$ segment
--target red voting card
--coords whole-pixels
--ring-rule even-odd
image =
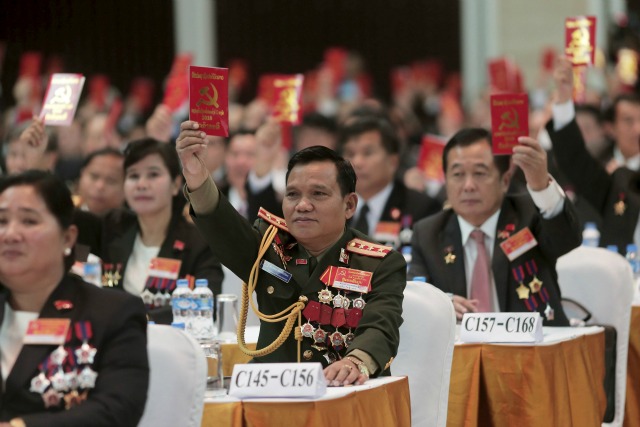
[[[276,76],[273,80],[273,97],[269,101],[269,105],[272,112],[272,116],[279,122],[283,123],[300,124],[300,110],[302,89],[304,78],[302,74],[295,75],[282,75]]]
[[[198,122],[202,130],[208,135],[225,137],[229,135],[228,114],[228,69],[211,67],[189,66],[189,119]]]
[[[107,105],[107,100],[109,93],[110,86],[110,82],[109,78],[105,75],[96,75],[91,77],[89,81],[89,98],[94,105],[99,109],[104,109]]]
[[[183,104],[187,102],[189,95],[189,80],[188,73],[193,57],[191,53],[184,53],[176,56],[172,65],[172,68],[167,80],[164,97],[162,104],[166,105],[172,113],[179,109]]]
[[[595,63],[596,37],[596,16],[578,16],[566,18],[565,23],[565,54],[574,66],[585,65],[592,65]]]
[[[551,47],[547,47],[543,49],[541,57],[541,66],[542,70],[548,73],[552,73],[554,68],[555,60],[558,54],[555,48]]]
[[[518,145],[517,137],[529,135],[528,116],[528,96],[525,94],[499,94],[491,96],[490,100],[492,131],[493,153],[497,155],[511,155],[513,147]]]
[[[420,152],[417,165],[423,172],[425,178],[440,182],[444,182],[444,174],[442,162],[442,157],[446,141],[441,137],[436,135],[426,134],[422,139]]]
[[[51,76],[40,115],[46,125],[55,126],[68,126],[72,123],[85,80],[84,76],[80,74],[70,74],[58,73]]]
[[[488,61],[489,81],[490,86],[493,91],[506,92],[513,91],[516,84],[516,78],[513,65],[507,58],[499,58]]]

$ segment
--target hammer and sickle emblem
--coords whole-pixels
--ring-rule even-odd
[[[498,130],[509,129],[513,129],[518,127],[518,112],[514,109],[509,110],[511,111],[507,111],[501,114],[500,119],[501,119],[501,123],[499,126]]]
[[[70,85],[66,85],[58,88],[54,91],[54,95],[49,102],[52,104],[67,104],[71,103],[71,99],[72,91]]]
[[[196,106],[199,107],[201,103],[207,106],[213,106],[219,109],[218,98],[218,92],[215,86],[211,83],[209,84],[213,91],[213,96],[209,94],[209,87],[206,86],[201,88],[198,93],[203,96],[197,101]]]

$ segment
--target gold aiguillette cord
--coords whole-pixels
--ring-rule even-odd
[[[301,363],[301,342],[303,338],[301,332],[300,328],[302,324],[301,315],[307,301],[306,296],[300,296],[299,300],[277,314],[268,315],[261,313],[254,303],[252,296],[257,284],[258,275],[260,268],[260,262],[270,246],[278,231],[275,226],[270,225],[263,237],[260,245],[257,258],[252,267],[249,278],[248,283],[243,283],[242,290],[242,296],[240,318],[237,331],[239,348],[245,354],[252,357],[260,357],[271,353],[281,346],[290,334],[296,319],[298,320],[298,326],[294,332],[294,336],[297,342],[297,362]],[[251,350],[246,347],[245,338],[246,323],[249,303],[250,303],[253,311],[261,321],[272,323],[280,322],[286,319],[285,326],[277,338],[269,345],[261,349]]]

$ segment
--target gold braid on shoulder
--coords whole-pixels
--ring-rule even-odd
[[[274,226],[270,225],[264,235],[260,245],[257,258],[252,267],[248,283],[243,283],[240,317],[238,324],[238,345],[242,352],[251,357],[260,357],[271,353],[281,346],[286,340],[290,334],[296,319],[298,320],[298,326],[295,330],[294,335],[297,342],[297,358],[298,364],[301,360],[301,342],[303,338],[300,329],[302,322],[301,315],[307,301],[306,296],[300,296],[299,300],[280,312],[275,314],[269,315],[261,313],[255,304],[252,296],[255,290],[257,283],[258,275],[260,268],[260,262],[269,248],[277,233],[278,229]],[[275,341],[262,349],[251,350],[246,347],[245,338],[245,331],[249,302],[253,311],[261,321],[272,323],[279,322],[286,320],[285,326]]]

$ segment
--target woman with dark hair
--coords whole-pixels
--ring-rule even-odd
[[[103,285],[123,289],[135,295],[140,295],[149,309],[149,313],[153,320],[159,323],[170,323],[172,319],[168,298],[175,285],[175,278],[191,277],[208,279],[209,285],[215,296],[220,293],[223,276],[221,266],[195,227],[186,220],[181,213],[185,202],[181,192],[182,178],[179,160],[173,146],[150,138],[130,142],[125,151],[124,169],[125,173],[124,194],[129,209],[115,210],[105,217],[103,237]],[[176,269],[171,278],[168,272],[170,268]]]
[[[149,371],[146,344],[146,325],[145,310],[140,300],[124,293],[102,289],[87,283],[68,271],[74,259],[73,249],[77,235],[77,227],[72,223],[74,208],[69,190],[61,180],[48,172],[33,170],[0,179],[0,372],[2,379],[2,392],[0,396],[0,426],[136,426],[142,415],[146,400]],[[46,335],[38,331],[49,331]]]

